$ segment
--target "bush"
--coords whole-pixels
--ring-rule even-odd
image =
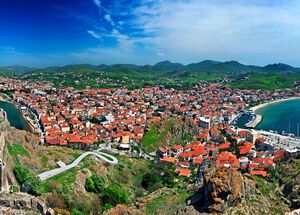
[[[13,169],[14,174],[23,191],[25,191],[31,194],[36,195],[40,195],[41,193],[41,183],[40,179],[36,176],[25,166],[20,164],[16,164]]]
[[[97,174],[94,174],[92,175],[88,178],[87,179],[85,185],[85,189],[90,192],[98,193],[102,193],[105,185],[105,182],[103,178]]]
[[[143,177],[142,181],[141,183],[143,187],[147,190],[153,190],[161,186],[162,182],[162,181],[158,175],[156,174],[150,173],[146,173]]]
[[[78,210],[73,210],[71,213],[71,215],[84,215],[84,213]]]
[[[103,201],[106,203],[114,206],[118,204],[124,204],[127,202],[128,198],[128,196],[126,192],[123,188],[118,185],[114,184],[114,185],[109,186],[104,189],[103,192]]]
[[[19,184],[22,185],[27,181],[30,175],[30,170],[26,167],[20,164],[16,164],[13,169],[14,174]]]

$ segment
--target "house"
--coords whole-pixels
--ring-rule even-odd
[[[174,164],[178,162],[178,159],[173,157],[164,157],[160,159],[161,162],[166,163]]]
[[[181,154],[182,153],[184,149],[183,146],[179,145],[175,145],[177,146],[173,146],[171,149],[171,153],[173,156],[174,157],[178,157],[180,153]]]
[[[167,147],[165,148],[160,147],[157,153],[158,156],[162,158],[165,157],[167,157],[169,152],[170,148]]]
[[[185,161],[190,161],[191,160],[193,156],[193,152],[191,151],[184,151],[186,152],[181,152],[183,153],[179,154],[179,158]]]
[[[204,159],[200,157],[194,157],[193,159],[193,163],[196,164],[200,165],[200,163],[201,165]]]
[[[256,148],[264,151],[269,151],[274,152],[275,150],[274,146],[270,144],[263,138],[257,138],[255,145]]]
[[[266,177],[270,175],[265,171],[263,170],[254,170],[250,171],[251,176],[252,175],[256,175]]]
[[[177,172],[179,176],[186,177],[190,177],[191,175],[191,171],[188,169],[177,167],[175,171]]]
[[[223,150],[230,149],[231,145],[231,143],[229,142],[223,142],[225,143],[221,143],[218,147],[219,150]]]
[[[186,169],[190,167],[190,164],[187,162],[179,162],[178,161],[177,166],[181,168],[186,168]]]
[[[253,147],[254,147],[254,144],[250,143],[251,142],[244,141],[242,146],[237,147],[239,148],[239,154],[242,155],[248,155]]]
[[[216,157],[216,161],[215,164],[217,168],[224,168],[238,169],[240,167],[240,163],[236,156],[232,153],[227,151],[223,151]]]

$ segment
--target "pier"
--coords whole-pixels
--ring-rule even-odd
[[[260,115],[256,114],[254,118],[254,119],[249,122],[245,124],[245,127],[250,128],[255,128],[262,120],[262,115]]]

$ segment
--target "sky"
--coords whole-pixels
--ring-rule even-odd
[[[101,64],[132,63],[140,65],[151,64],[165,60],[186,64],[207,59],[225,61],[236,60],[246,64],[263,65],[280,62],[300,67],[300,0],[294,0],[6,0],[0,0],[0,66],[19,65],[42,67],[59,65],[88,63],[96,65]]]

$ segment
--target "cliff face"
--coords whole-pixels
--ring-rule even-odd
[[[227,169],[221,170],[212,169],[205,175],[204,184],[197,193],[199,197],[197,202],[193,203],[195,208],[198,212],[204,212],[222,214],[274,214],[283,213],[289,210],[287,206],[283,203],[279,195],[273,190],[265,187],[270,186],[267,181],[265,185],[257,183],[251,175],[243,174],[240,172]],[[263,186],[267,186],[263,187],[270,192],[264,195],[260,190]]]
[[[219,171],[212,169],[205,177],[204,181],[204,185],[200,191],[202,195],[200,203],[197,205],[200,211],[205,211],[217,213],[221,213],[225,211],[229,208],[238,206],[242,201],[244,199],[250,198],[252,196],[257,194],[256,184],[248,175],[244,176],[238,171],[227,170],[227,169]]]
[[[182,141],[188,141],[191,137],[195,135],[197,131],[196,127],[187,119],[181,117],[176,120],[174,124],[171,128],[170,130],[165,137],[162,142],[169,144],[182,144]]]
[[[7,115],[1,109],[0,112],[0,168],[1,187],[0,196],[0,213],[3,214],[47,214],[49,215],[54,214],[54,211],[46,206],[43,199],[35,197],[25,193],[10,193],[10,186],[18,186],[18,184],[13,173],[13,168],[15,164],[15,161],[8,151],[8,147],[12,144],[30,144],[33,146],[38,145],[38,140],[36,136],[32,134],[25,131],[21,131],[13,127],[11,127],[5,115]]]
[[[291,209],[299,209],[300,207],[300,167],[299,169],[300,164],[300,160],[299,158],[297,159],[291,159],[288,161],[279,163],[276,168],[276,175],[279,180],[279,182],[285,198],[287,202]]]

